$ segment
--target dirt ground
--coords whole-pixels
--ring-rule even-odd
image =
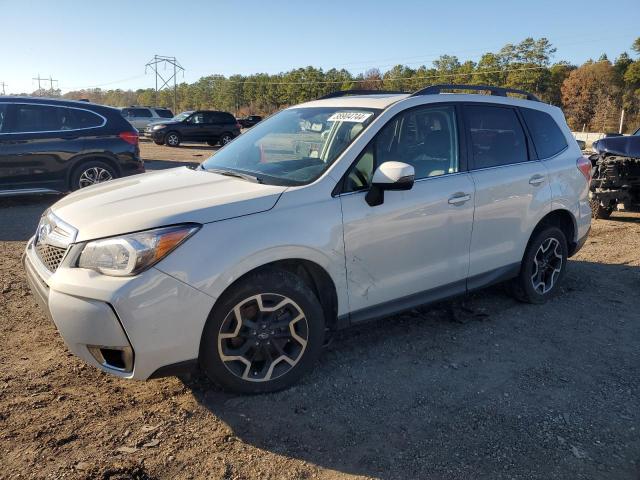
[[[100,372],[69,354],[55,329],[38,308],[27,288],[19,258],[41,212],[55,199],[31,198],[0,201],[0,478],[89,478],[334,479],[357,478],[408,479],[640,479],[640,214],[617,213],[608,221],[595,221],[588,244],[571,262],[561,293],[544,306],[521,305],[495,287],[462,299],[418,310],[342,332],[326,350],[315,370],[296,386],[281,393],[257,396],[228,395],[199,375],[187,379],[169,378],[142,383],[122,380]],[[185,148],[183,162],[193,161],[193,151]]]

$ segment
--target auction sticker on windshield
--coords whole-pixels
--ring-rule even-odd
[[[363,123],[370,117],[374,114],[370,112],[338,112],[331,115],[328,119],[328,121],[335,121]]]

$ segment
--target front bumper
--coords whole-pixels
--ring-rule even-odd
[[[202,330],[214,302],[213,298],[154,268],[148,270],[135,277],[109,277],[90,270],[64,267],[64,262],[55,273],[50,273],[38,259],[30,239],[23,258],[28,283],[38,303],[55,325],[70,351],[88,363],[102,370],[125,378],[146,379],[167,365],[190,361],[198,357]]]

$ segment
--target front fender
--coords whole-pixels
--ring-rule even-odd
[[[328,197],[325,201],[305,203],[281,201],[270,211],[207,224],[181,247],[160,262],[156,267],[166,273],[192,286],[216,299],[237,279],[253,270],[275,261],[300,259],[312,262],[323,268],[334,282],[338,298],[338,315],[348,312],[348,300],[346,283],[341,213],[339,199]]]

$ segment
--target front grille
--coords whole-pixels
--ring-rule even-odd
[[[42,262],[49,271],[55,272],[59,266],[66,252],[66,249],[50,245],[37,243],[35,246],[35,250],[37,255]]]

